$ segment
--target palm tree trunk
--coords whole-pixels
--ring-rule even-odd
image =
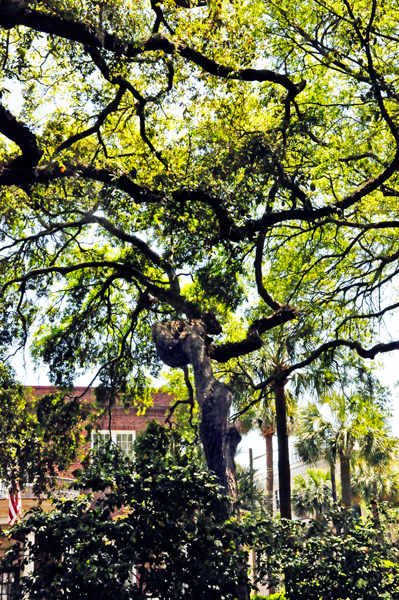
[[[335,463],[331,463],[330,465],[331,483],[333,502],[337,504],[337,499],[336,482],[335,467]]]
[[[291,480],[289,456],[288,434],[287,429],[287,417],[285,387],[285,382],[276,381],[276,386],[274,390],[276,405],[276,416],[278,447],[278,463],[279,481],[280,503],[280,514],[282,518],[292,519],[291,506]]]
[[[351,508],[351,485],[350,462],[350,458],[344,454],[345,453],[340,452],[340,465],[341,477],[342,499],[342,504],[347,508]]]
[[[273,461],[273,438],[274,432],[265,435],[266,445],[266,465],[267,469],[266,490],[266,505],[269,513],[272,514],[273,512],[273,482],[274,478]]]
[[[379,532],[381,532],[381,523],[379,510],[376,498],[373,498],[371,502],[371,506],[373,519],[375,527],[375,529]]]

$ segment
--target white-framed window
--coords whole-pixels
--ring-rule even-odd
[[[92,432],[92,448],[96,449],[102,444],[107,443],[110,439],[110,434],[112,442],[116,444],[126,455],[131,456],[133,455],[133,446],[135,439],[136,435],[136,431],[118,430],[106,431],[102,431]]]
[[[18,572],[16,569],[0,571],[0,600],[11,600],[12,596],[13,589],[18,581]]]

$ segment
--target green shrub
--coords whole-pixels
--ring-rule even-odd
[[[259,521],[254,530],[257,539],[258,581],[263,584],[267,581],[276,586],[284,578],[286,600],[342,600],[393,600],[399,598],[399,555],[397,545],[391,541],[390,536],[376,526],[373,520],[359,520],[352,515],[351,511],[342,510],[329,513],[328,518],[325,522],[312,521],[308,523],[297,521]]]
[[[56,600],[115,600],[143,600],[150,595],[165,600],[179,598],[184,594],[184,599],[231,600],[235,597],[239,565],[246,564],[247,556],[236,541],[241,526],[233,520],[226,522],[229,501],[220,494],[219,486],[212,476],[198,465],[194,449],[183,445],[175,434],[152,421],[136,443],[134,460],[129,459],[113,444],[109,444],[92,453],[91,460],[75,485],[79,489],[90,489],[98,494],[82,495],[73,500],[60,499],[54,502],[54,509],[48,513],[39,508],[35,510],[13,528],[12,533],[20,536],[35,533],[35,544],[27,543],[28,558],[37,565],[35,571],[22,579],[16,598]],[[10,564],[20,559],[17,543],[5,558]]]

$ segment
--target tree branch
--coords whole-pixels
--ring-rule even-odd
[[[126,87],[122,84],[119,88],[115,97],[100,113],[97,118],[96,123],[91,127],[84,131],[71,136],[66,140],[55,150],[55,154],[59,154],[61,152],[65,149],[71,147],[75,143],[93,134],[98,132],[108,116],[113,112],[117,110],[125,92],[126,92]]]
[[[17,120],[8,109],[0,104],[0,133],[18,145],[23,154],[11,161],[10,166],[23,167],[35,167],[38,163],[43,153],[38,147],[36,137],[25,124]]]
[[[177,311],[183,313],[190,319],[201,320],[207,331],[220,333],[220,327],[216,318],[207,313],[202,313],[198,306],[170,289],[164,289],[158,286],[148,278],[139,270],[129,264],[115,261],[90,261],[67,266],[53,266],[34,269],[22,276],[11,279],[4,284],[0,291],[0,296],[2,296],[7,288],[15,284],[20,283],[23,287],[30,280],[54,273],[55,274],[66,275],[80,270],[98,268],[112,268],[116,273],[120,273],[120,277],[129,282],[136,280],[147,288],[148,292],[160,301],[164,302],[169,305]]]
[[[165,193],[161,191],[154,191],[146,187],[138,185],[126,175],[122,175],[107,169],[92,167],[94,166],[80,165],[62,167],[57,164],[49,164],[42,167],[38,167],[30,169],[14,168],[9,163],[0,165],[0,186],[5,185],[15,185],[19,187],[32,184],[45,184],[59,179],[70,178],[78,175],[85,179],[89,179],[100,182],[120,190],[128,194],[137,204],[146,203],[160,203],[165,197]]]
[[[376,190],[386,182],[399,168],[399,150],[398,148],[392,161],[385,170],[376,177],[371,179],[358,188],[352,193],[335,203],[321,208],[295,208],[275,213],[266,213],[260,219],[248,221],[241,230],[241,235],[261,231],[278,223],[296,220],[300,221],[311,222],[339,213],[343,210],[349,208],[366,196]]]
[[[288,377],[294,371],[305,367],[312,363],[326,351],[339,347],[347,347],[353,350],[355,350],[360,357],[373,360],[377,354],[384,353],[399,349],[399,341],[377,344],[369,349],[365,349],[360,342],[338,339],[323,344],[305,359],[285,369],[284,370],[284,377]]]
[[[293,98],[302,91],[304,84],[295,85],[288,76],[265,69],[234,69],[218,63],[184,44],[177,44],[161,33],[154,33],[146,38],[135,43],[122,41],[116,35],[105,32],[99,32],[97,28],[72,19],[65,18],[29,8],[17,0],[0,0],[0,25],[7,29],[11,28],[17,25],[23,25],[37,31],[50,34],[89,46],[102,48],[127,58],[133,58],[146,52],[162,50],[166,54],[178,54],[200,67],[210,74],[219,77],[245,81],[266,81],[284,86]]]
[[[214,344],[210,345],[208,351],[211,358],[221,363],[226,362],[232,358],[245,355],[259,349],[263,346],[263,342],[260,336],[270,329],[294,319],[298,316],[298,312],[297,308],[288,306],[282,306],[282,308],[276,311],[271,315],[265,318],[254,321],[248,330],[247,336],[243,341],[218,345]]]
[[[129,234],[117,227],[106,218],[94,215],[86,214],[85,215],[87,222],[95,222],[99,224],[107,231],[120,240],[128,243],[134,246],[149,260],[155,265],[164,270],[168,277],[173,292],[179,294],[180,292],[179,282],[174,269],[170,263],[153,250],[142,240],[133,234]]]
[[[263,254],[265,238],[265,233],[260,233],[257,240],[255,261],[254,265],[255,269],[255,275],[257,287],[258,292],[260,296],[268,306],[274,310],[278,310],[284,307],[283,305],[273,299],[271,295],[268,293],[263,284],[262,267]]]

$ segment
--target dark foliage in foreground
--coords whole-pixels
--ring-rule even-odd
[[[230,505],[228,499],[220,494],[218,484],[200,465],[196,449],[186,444],[175,431],[171,432],[153,422],[137,441],[134,460],[125,457],[112,442],[92,454],[75,485],[76,489],[92,491],[71,500],[59,499],[54,501],[54,510],[48,514],[38,507],[10,532],[19,539],[32,531],[35,535],[35,545],[28,543],[29,559],[35,561],[37,568],[29,577],[23,578],[14,598],[55,599],[141,600],[148,596],[166,600],[198,600],[233,600],[248,584],[243,567],[247,559],[245,548],[255,548],[257,555],[257,581],[277,587],[284,581],[286,600],[399,600],[399,554],[388,528],[384,530],[384,522],[362,521],[343,509],[324,514],[324,521],[294,521],[247,515],[243,518],[229,517]],[[3,561],[10,563],[17,558],[20,544],[16,544]]]
[[[355,518],[350,511],[341,510],[328,513],[326,520],[322,523],[314,520],[308,522],[298,521],[263,521],[258,524],[255,543],[258,548],[258,580],[265,581],[267,574],[270,583],[278,584],[282,573],[284,574],[285,592],[287,600],[374,600],[378,599],[395,600],[399,598],[399,557],[397,544],[393,543],[389,532],[377,528],[372,520],[363,521]]]
[[[197,599],[204,597],[208,599],[234,598],[240,553],[236,547],[236,526],[234,522],[226,522],[228,500],[219,494],[217,484],[205,470],[199,468],[192,449],[182,447],[174,437],[156,423],[151,423],[145,435],[137,441],[134,461],[129,460],[112,444],[94,453],[84,473],[79,477],[78,485],[95,493],[68,500],[62,499],[54,502],[54,511],[47,513],[38,508],[14,529],[15,534],[35,533],[35,545],[29,545],[30,558],[40,565],[29,578],[23,578],[16,598],[77,599],[117,600],[140,599],[146,597],[145,593],[165,600],[177,598]],[[16,547],[7,560],[13,560],[17,551]]]

